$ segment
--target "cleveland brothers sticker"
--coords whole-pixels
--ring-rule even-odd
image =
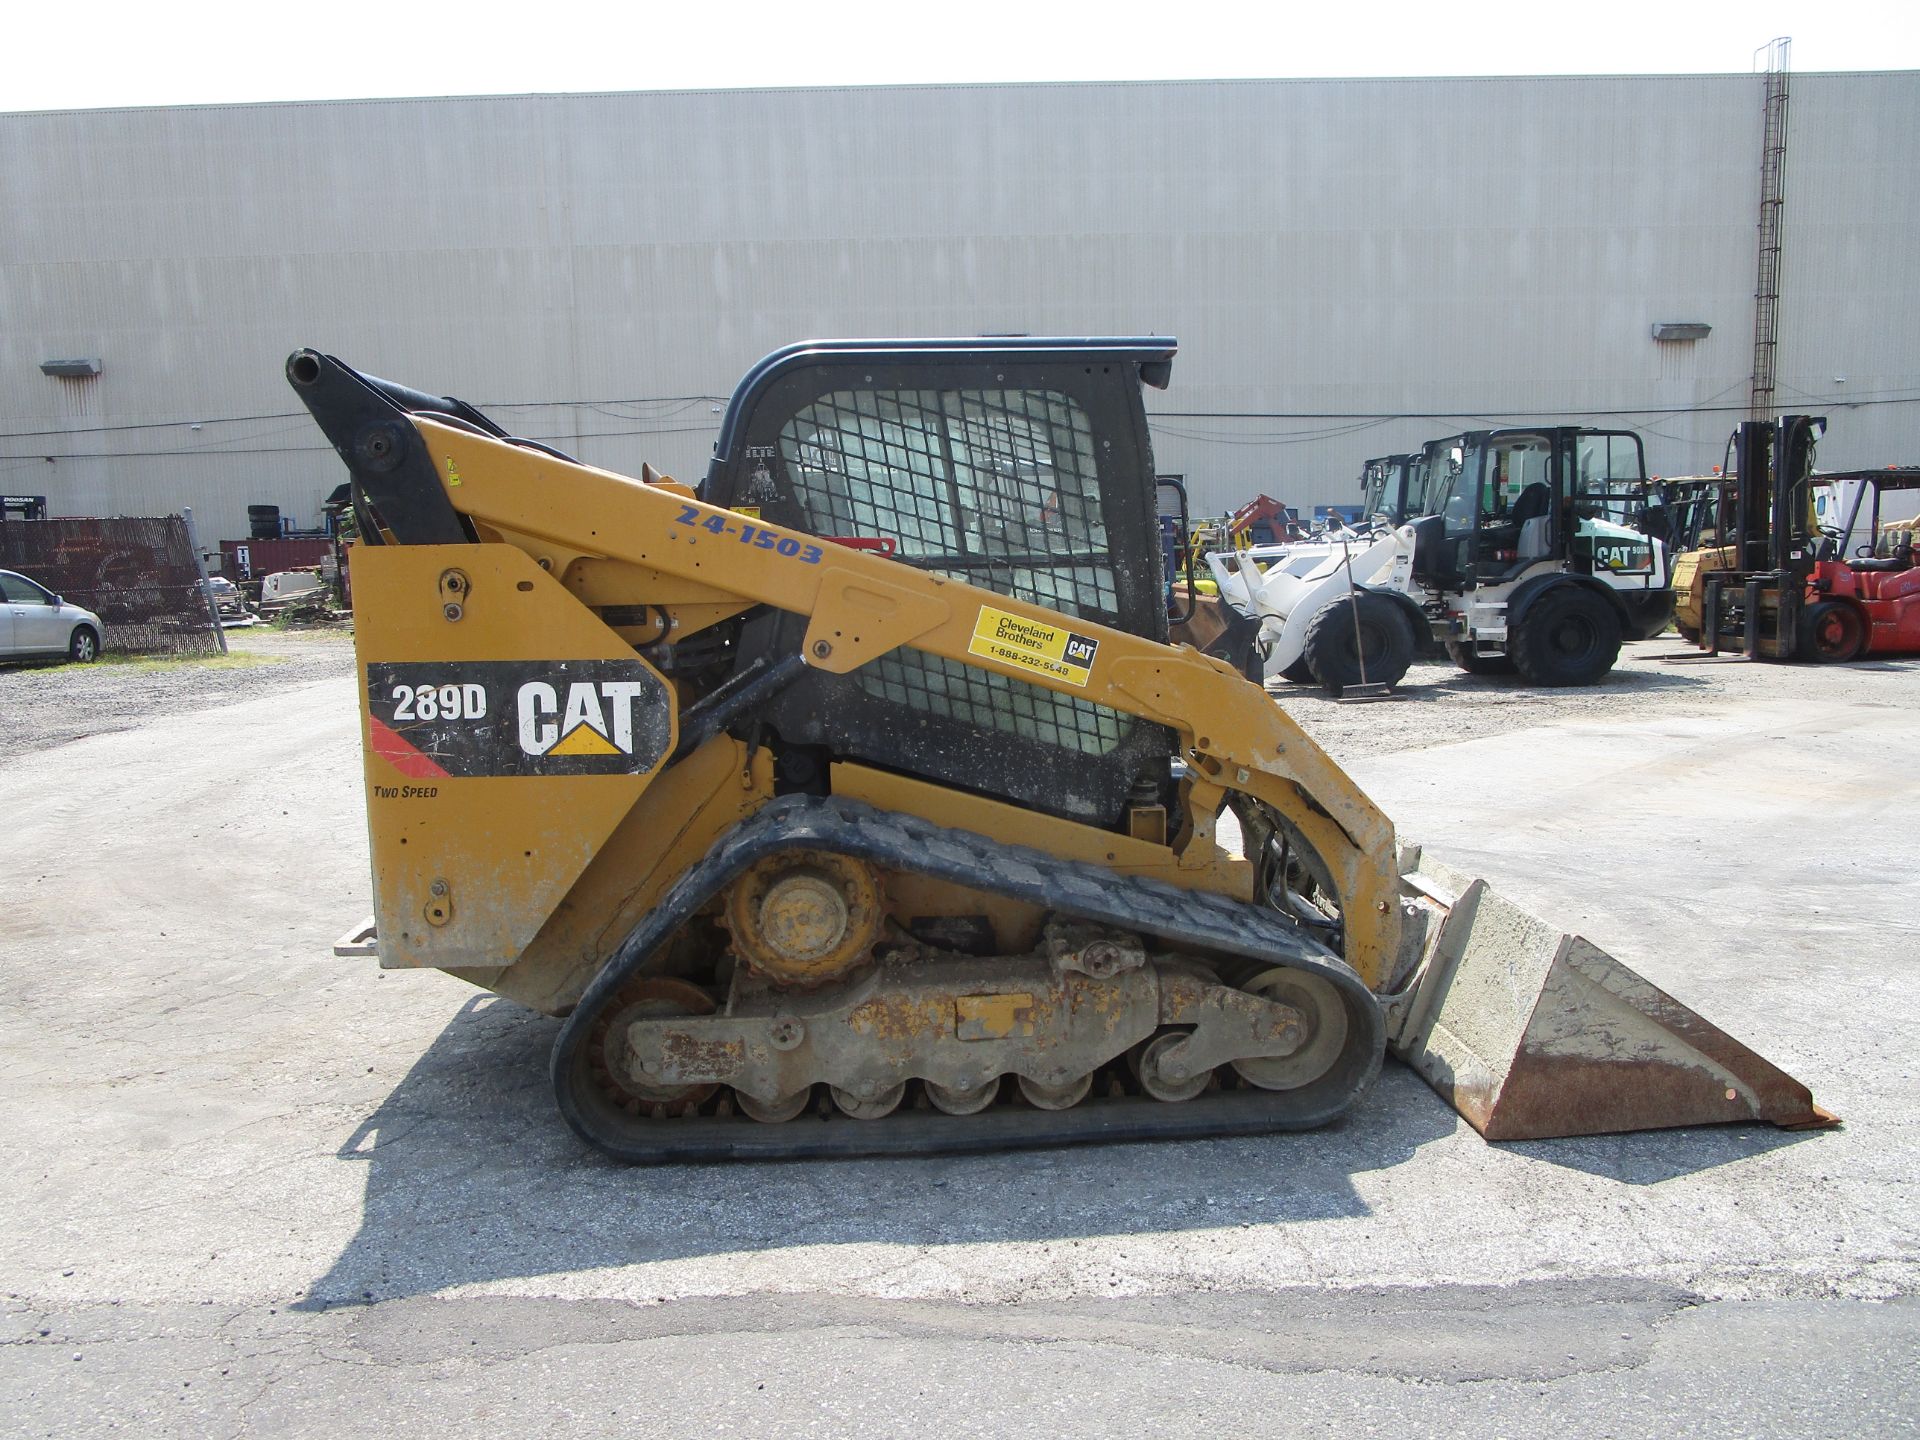
[[[981,607],[969,645],[969,653],[1059,680],[1081,688],[1086,687],[1098,649],[1099,641],[1041,621],[1037,621],[989,607]]]

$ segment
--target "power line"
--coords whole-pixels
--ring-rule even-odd
[[[267,420],[288,419],[304,416],[306,412],[273,412],[251,415],[202,419],[179,419],[74,428],[10,432],[0,432],[0,439],[39,438],[86,434],[113,433],[139,430],[257,422]]]
[[[1748,405],[1706,403],[1670,408],[1630,408],[1597,410],[1394,412],[1151,411],[1146,418],[1160,435],[1202,444],[1278,447],[1341,438],[1402,420],[1469,422],[1491,427],[1518,420],[1650,417],[1656,420],[1686,415],[1746,414]],[[10,470],[48,461],[279,455],[331,453],[331,445],[239,446],[215,438],[198,444],[159,449],[0,454],[0,463]],[[559,446],[597,439],[713,432],[720,427],[717,419],[694,425],[642,425],[632,428],[583,431],[527,438]],[[1207,433],[1164,423],[1170,420],[1262,421],[1335,420],[1353,423],[1262,434]],[[160,421],[151,426],[96,427],[84,430],[0,433],[0,441],[162,428]],[[610,404],[697,403],[703,396],[656,401],[538,402],[494,403],[487,407],[494,410],[560,404],[594,407]],[[1896,397],[1839,400],[1823,408],[1834,410],[1920,404],[1920,395]],[[304,411],[233,418],[223,423],[305,418]],[[1644,424],[1640,428],[1663,439],[1684,443],[1684,439]],[[306,429],[301,425],[270,431],[258,438]]]
[[[618,405],[665,404],[684,405],[698,403],[725,405],[732,397],[719,395],[685,395],[618,399],[549,400],[537,401],[486,401],[472,402],[481,410],[521,408],[536,408],[593,407]]]
[[[1711,401],[1693,405],[1628,407],[1581,410],[1535,410],[1476,407],[1450,411],[1343,412],[1282,411],[1155,411],[1149,419],[1237,419],[1370,421],[1467,419],[1494,416],[1509,418],[1572,418],[1745,412],[1744,405],[1715,405]],[[0,441],[64,437],[186,427],[226,425],[290,419],[307,420],[306,410],[219,417],[191,417],[107,425],[0,432]],[[694,395],[562,400],[504,400],[476,402],[481,410],[554,409],[593,409],[620,406],[726,404],[729,396]],[[1845,396],[1817,396],[1795,389],[1793,393],[1834,408],[1920,402],[1920,392],[1896,390],[1856,392]]]
[[[315,453],[333,453],[333,446],[326,444],[212,448],[206,445],[161,449],[28,454],[0,454],[0,464],[15,462],[25,464],[84,459],[184,458]],[[718,428],[718,421],[690,426],[663,426],[580,432],[549,436],[518,437],[558,446],[592,439],[711,432]]]
[[[286,419],[309,420],[308,411],[300,410],[224,417],[188,417],[154,421],[54,429],[0,432],[0,441],[6,440],[114,433],[145,430],[237,424]],[[693,404],[725,404],[728,397],[700,395],[608,399],[475,402],[482,411],[539,408],[579,408],[596,409],[605,406],[672,405],[683,407]]]
[[[1521,419],[1567,419],[1620,417],[1641,415],[1668,416],[1687,414],[1747,413],[1751,406],[1705,403],[1676,406],[1625,407],[1602,409],[1509,410],[1480,408],[1474,410],[1374,412],[1238,411],[1153,411],[1148,414],[1149,421],[1169,419],[1288,420],[1343,420],[1381,422],[1400,420]],[[1832,399],[1821,402],[1829,409],[1845,409],[1920,403],[1920,394],[1876,399]]]
[[[1876,400],[1887,397],[1902,398],[1912,398],[1914,394],[1912,387],[1883,390],[1848,391],[1844,393],[1829,392],[1817,394],[1783,382],[1776,382],[1777,389],[1820,406],[1844,407],[1870,400]]]
[[[1314,443],[1369,431],[1389,422],[1384,419],[1340,426],[1263,435],[1230,435],[1218,433],[1207,434],[1165,425],[1153,425],[1154,434],[1203,443],[1242,446],[1279,446]]]

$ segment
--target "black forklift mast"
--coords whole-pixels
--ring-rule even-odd
[[[1734,463],[1734,534],[1738,553],[1733,568],[1742,573],[1775,569],[1772,541],[1774,530],[1774,423],[1764,421],[1742,421],[1731,440]]]
[[[1735,518],[1742,571],[1755,572],[1796,569],[1809,574],[1818,539],[1809,528],[1806,486],[1811,480],[1813,451],[1826,423],[1824,417],[1785,414],[1776,421],[1742,421],[1729,444],[1735,459]]]
[[[1730,607],[1738,615],[1741,646],[1748,658],[1796,659],[1799,621],[1805,588],[1818,554],[1818,537],[1810,531],[1808,485],[1811,479],[1815,446],[1825,427],[1825,417],[1786,414],[1775,421],[1742,421],[1728,445],[1735,463],[1733,533],[1721,541],[1735,550],[1736,566],[1710,575],[1706,580],[1701,621],[1702,640],[1709,654],[1717,654]]]

